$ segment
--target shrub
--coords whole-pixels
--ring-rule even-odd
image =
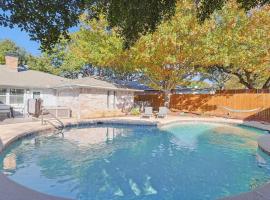
[[[139,108],[132,108],[130,112],[131,115],[136,115],[134,116],[140,115],[140,111]]]

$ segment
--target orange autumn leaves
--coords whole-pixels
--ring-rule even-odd
[[[141,73],[146,77],[146,83],[155,89],[168,90],[175,88],[178,85],[185,85],[189,84],[192,77],[198,74],[204,68],[208,68],[217,65],[219,65],[233,72],[247,71],[255,81],[251,82],[257,87],[260,87],[270,75],[269,69],[270,63],[270,6],[265,6],[261,8],[252,10],[248,14],[237,5],[235,1],[227,1],[227,4],[220,10],[215,12],[210,19],[201,24],[198,21],[196,16],[197,12],[196,7],[192,0],[182,0],[177,3],[175,15],[169,20],[163,21],[154,32],[141,36],[139,40],[129,49],[124,49],[124,41],[118,33],[116,28],[108,29],[108,24],[102,15],[99,21],[95,20],[88,21],[87,18],[82,18],[82,27],[73,37],[73,42],[70,48],[73,54],[85,62],[104,67],[112,67],[118,70]]]

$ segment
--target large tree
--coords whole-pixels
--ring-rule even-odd
[[[218,10],[221,10],[226,3],[231,0],[197,0],[198,11],[197,16],[198,14],[198,19],[202,22],[208,18],[210,18],[213,13]],[[250,9],[263,6],[270,3],[270,0],[237,0],[238,6],[239,8],[243,8],[246,11],[250,10]]]
[[[93,19],[88,12],[81,16],[80,30],[71,35],[71,41],[58,45],[52,51],[55,55],[49,55],[51,64],[56,67],[62,72],[66,72],[72,76],[82,72],[86,74],[95,74],[97,70],[101,76],[108,77],[143,77],[143,80],[153,88],[160,89],[167,93],[178,85],[187,85],[194,74],[203,73],[207,73],[212,80],[219,79],[217,84],[221,88],[226,88],[226,84],[220,83],[225,80],[228,75],[235,81],[235,76],[246,88],[269,88],[269,36],[268,32],[269,28],[269,6],[265,6],[246,13],[244,9],[239,9],[239,5],[233,1],[229,1],[221,9],[213,14],[210,20],[206,20],[203,24],[198,23],[196,16],[197,14],[196,6],[192,1],[184,0],[177,3],[175,15],[169,20],[164,19],[154,32],[144,35],[129,49],[125,49],[125,40],[119,31],[119,27],[111,27],[105,15],[102,14]]]
[[[131,80],[139,75],[122,68],[121,69],[115,64],[123,57],[124,49],[123,47],[124,41],[120,35],[116,30],[116,28],[110,28],[110,27],[104,15],[92,19],[88,17],[88,14],[85,14],[80,17],[80,27],[78,31],[70,35],[71,39],[70,41],[63,39],[49,52],[43,53],[41,57],[37,58],[40,62],[37,63],[36,67],[32,67],[32,69],[37,69],[42,71],[46,71],[50,73],[56,73],[69,78],[76,78],[80,75],[85,76],[93,75],[103,79],[112,81],[116,80]],[[47,67],[44,65],[47,61]]]
[[[146,78],[147,83],[153,88],[163,91],[165,94],[165,104],[168,106],[170,99],[170,91],[179,85],[184,86],[190,83],[190,81],[195,74],[196,76],[195,69],[196,61],[202,59],[203,55],[199,53],[202,52],[201,47],[201,39],[208,31],[208,23],[201,25],[196,22],[196,8],[192,1],[185,0],[183,1],[179,1],[176,8],[176,14],[172,17],[170,21],[166,21],[159,25],[156,31],[141,37],[134,46],[130,50],[134,66],[143,73]]]
[[[237,77],[240,83],[249,89],[261,88],[265,89],[270,87],[270,36],[269,32],[270,28],[270,6],[266,6],[252,10],[247,14],[244,9],[239,9],[238,5],[233,1],[228,1],[226,5],[224,5],[222,9],[214,14],[211,19],[214,25],[212,29],[204,40],[204,46],[203,50],[205,55],[204,59],[199,60],[200,65],[210,68],[217,69],[226,73]]]
[[[239,83],[239,79],[235,76],[231,74],[224,71],[223,68],[221,68],[217,66],[210,66],[212,67],[201,68],[198,70],[199,72],[200,81],[202,82],[206,81],[211,83],[213,88],[220,90],[237,89],[244,89],[245,87],[243,84]]]
[[[79,21],[79,16],[83,13],[88,12],[91,18],[95,18],[101,13],[105,14],[109,22],[112,27],[117,26],[121,34],[125,39],[125,45],[128,46],[133,43],[139,38],[141,33],[143,34],[155,31],[156,28],[164,18],[170,18],[174,13],[175,7],[177,0],[60,0],[48,0],[44,1],[26,0],[0,0],[0,26],[5,26],[12,27],[16,26],[28,32],[31,38],[40,42],[42,49],[51,49],[54,44],[58,42],[61,37],[69,38],[68,32],[70,28],[76,26]],[[203,20],[211,15],[214,10],[221,8],[226,0],[194,0],[198,6],[198,17]],[[268,3],[269,3],[269,0],[237,0],[247,9]]]
[[[200,48],[199,39],[206,31],[201,24],[196,23],[196,6],[189,0],[178,3],[176,15],[169,21],[165,21],[159,26],[155,32],[147,34],[139,39],[131,49],[124,49],[125,40],[118,31],[118,28],[111,28],[104,15],[99,16],[98,19],[89,19],[87,14],[81,16],[81,23],[80,30],[71,35],[71,40],[67,48],[66,60],[64,60],[63,65],[60,69],[69,69],[74,70],[73,66],[80,67],[90,65],[98,66],[109,70],[102,72],[108,72],[112,69],[111,76],[124,77],[141,78],[145,83],[154,88],[163,90],[167,94],[179,84],[186,84],[191,79],[194,72],[193,62],[202,56],[193,52]],[[80,65],[73,65],[78,62]]]
[[[71,27],[78,25],[80,15],[87,12],[90,18],[96,18],[101,13],[105,14],[111,26],[116,26],[120,28],[119,31],[126,39],[126,45],[128,45],[138,38],[140,33],[144,33],[151,30],[153,31],[158,23],[164,18],[169,16],[173,13],[175,2],[177,0],[127,0],[76,0],[57,0],[37,1],[31,0],[27,1],[19,0],[1,0],[0,3],[0,25],[12,27],[17,26],[23,30],[27,31],[33,40],[38,40],[41,44],[43,49],[51,49],[54,44],[58,42],[61,37],[69,38],[68,32]]]

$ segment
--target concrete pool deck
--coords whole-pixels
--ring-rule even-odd
[[[136,117],[124,117],[104,118],[80,120],[72,119],[66,119],[62,120],[66,127],[71,127],[79,125],[83,125],[94,124],[101,122],[106,123],[145,125],[154,125],[160,127],[178,122],[190,122],[197,123],[201,122],[212,123],[240,124],[265,130],[270,131],[270,123],[265,123],[250,121],[245,121],[234,119],[228,119],[216,117],[205,117],[173,116],[169,116],[164,119],[149,118],[151,119]],[[4,125],[0,125],[0,153],[9,145],[13,142],[19,139],[28,135],[38,134],[46,132],[50,132],[55,130],[54,126],[48,125],[43,125],[39,122],[25,122],[27,123],[10,124]],[[63,200],[63,198],[52,197],[26,188],[12,181],[2,174],[0,174],[0,200],[27,200],[31,199],[40,200],[45,200],[49,199],[56,200]],[[239,196],[224,198],[227,200],[270,200],[270,183],[265,185],[250,192],[238,195]],[[270,135],[265,135],[258,139],[258,146],[264,151],[270,155]]]

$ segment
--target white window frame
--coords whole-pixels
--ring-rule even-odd
[[[26,95],[25,89],[17,88],[10,88],[9,91],[8,100],[9,98],[9,104],[15,106],[20,106],[20,107],[25,104],[25,93]],[[19,103],[11,103],[11,101],[10,101],[12,96],[21,96],[19,95],[14,95],[12,94],[11,96],[11,90],[18,90],[16,89],[21,90],[23,91],[22,98],[23,96],[23,101]]]
[[[1,97],[4,97],[5,101],[4,103],[3,101],[3,104],[7,104],[8,102],[7,101],[7,97],[8,89],[6,88],[0,88],[0,90],[5,90],[5,94],[0,94]]]
[[[39,96],[39,98],[42,98],[42,92],[39,90],[33,90],[31,95],[31,99],[32,97],[34,100],[34,95],[35,91],[36,93],[40,93]]]

